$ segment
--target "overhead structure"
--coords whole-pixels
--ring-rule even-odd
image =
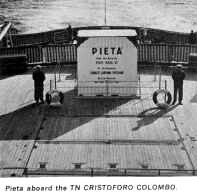
[[[0,47],[7,47],[9,46],[7,45],[12,46],[12,40],[9,33],[11,29],[12,25],[10,22],[5,22],[4,24],[0,24]]]
[[[79,96],[133,96],[137,94],[138,77],[137,74],[137,52],[136,37],[137,35],[135,30],[125,29],[102,29],[100,30],[79,30],[78,35],[77,62],[77,90]]]

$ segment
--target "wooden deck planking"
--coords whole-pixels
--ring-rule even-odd
[[[109,163],[117,163],[117,168],[136,168],[140,169],[145,168],[147,164],[149,169],[162,169],[177,170],[177,165],[184,165],[184,170],[191,170],[192,168],[184,152],[182,152],[179,146],[143,145],[127,145],[113,144],[109,145],[99,144],[92,144],[91,147],[93,151],[89,152],[89,148],[90,144],[39,144],[38,148],[32,152],[32,156],[28,165],[28,168],[31,169],[37,168],[38,165],[35,165],[35,162],[33,162],[33,158],[37,158],[37,163],[41,161],[47,162],[47,170],[62,169],[73,169],[73,163],[84,163],[81,168],[96,168],[109,169]],[[41,153],[46,152],[45,157],[43,158]],[[73,154],[71,156],[69,150],[73,150]],[[65,156],[69,156],[69,160],[65,158]],[[167,157],[167,161],[163,160]],[[69,146],[69,149],[66,147]],[[47,153],[46,149],[48,149]]]
[[[17,176],[22,176],[24,169],[26,166],[27,161],[33,145],[33,142],[31,141],[16,141],[12,140],[14,141],[4,141],[0,143],[1,157],[0,168],[5,169],[8,174],[6,175],[11,176],[9,175],[14,174]],[[2,171],[3,175],[5,172],[6,171]],[[22,169],[17,169],[17,168],[21,168]]]
[[[5,115],[0,118],[0,138],[3,139],[3,138],[7,132],[7,127],[10,123],[13,115],[9,114],[7,115]]]
[[[0,119],[1,133],[0,137],[1,141],[0,142],[1,160],[0,164],[1,172],[1,176],[22,176],[27,163],[33,146],[36,135],[37,129],[37,124],[40,119],[40,111],[38,108],[34,108],[30,105],[25,107],[32,98],[32,93],[30,97],[29,93],[32,89],[33,82],[30,81],[30,77],[27,75],[20,75],[11,77],[1,80],[1,88],[7,88],[4,90],[2,90],[3,95],[0,102],[2,108],[0,114],[4,114]]]
[[[179,109],[175,110],[175,114],[176,113],[174,117],[176,121],[177,126],[180,132],[182,139],[183,137],[183,142],[185,146],[183,146],[183,149],[187,149],[186,150],[192,162],[194,169],[197,169],[197,156],[196,152],[197,148],[197,130],[196,132],[197,121],[195,117],[195,116],[197,113],[196,108],[197,108],[195,103],[194,103],[191,105],[184,106]]]
[[[0,169],[0,177],[9,177],[14,176],[21,177],[23,174],[24,170],[23,169],[19,169],[15,168],[16,169]]]
[[[140,113],[146,110],[145,108],[152,108],[156,106],[152,103],[150,103],[151,100],[147,101],[146,99],[138,100],[126,100],[120,99],[119,101],[117,100],[112,100],[112,102],[110,102],[108,98],[108,100],[95,99],[97,100],[76,99],[72,99],[65,97],[65,104],[61,107],[46,107],[46,114],[51,115],[55,115],[81,116],[90,115],[94,116],[103,115],[136,115],[136,116]]]
[[[21,114],[19,113],[20,114],[13,113],[11,121],[7,124],[6,129],[6,131],[1,138],[2,139],[0,143],[1,145],[1,168],[9,168],[18,167],[25,168],[27,162],[29,157],[29,155],[33,146],[34,140],[36,136],[36,124],[39,119],[35,116],[39,113],[36,111],[31,114],[30,113],[26,108]],[[16,174],[19,176],[22,174]],[[13,171],[12,169],[11,172]]]
[[[43,122],[44,129],[40,131],[39,135],[40,139],[59,140],[73,139],[77,140],[81,138],[89,140],[94,137],[102,139],[113,138],[129,138],[152,138],[164,140],[169,140],[168,137],[172,140],[179,139],[178,133],[168,126],[171,124],[162,118],[142,118],[140,130],[132,131],[132,128],[136,126],[136,122],[140,120],[139,118],[125,122],[126,118],[119,117],[115,118],[105,118],[105,122],[101,122],[97,116],[106,114],[111,115],[131,115],[136,116],[140,113],[154,107],[150,97],[148,99],[142,98],[141,100],[115,101],[111,102],[107,101],[100,102],[95,100],[90,101],[76,100],[72,99],[72,92],[70,93],[71,88],[65,89],[67,95],[64,106],[55,108],[42,106],[45,110],[47,121]],[[29,100],[32,100],[32,93],[28,93],[29,87],[32,87],[31,75],[23,76],[16,76],[0,82],[0,87],[4,89],[4,94],[0,94],[1,104],[1,114],[12,113],[0,118],[0,123],[1,145],[11,148],[10,155],[6,156],[5,160],[8,165],[13,157],[13,164],[23,164],[17,162],[17,159],[23,157],[28,159],[34,141],[35,135],[34,128],[37,122],[37,118],[41,116],[40,111],[36,112],[34,108],[30,107],[26,109],[18,110],[23,104],[27,105]],[[197,136],[196,128],[197,122],[195,117],[197,110],[195,99],[196,91],[196,82],[188,80],[185,81],[184,106],[179,106],[171,110],[164,111],[154,110],[156,115],[173,115],[179,131],[183,139],[186,150],[169,149],[164,151],[160,150],[159,145],[157,151],[154,149],[144,156],[146,161],[150,161],[158,152],[160,157],[156,158],[161,166],[170,166],[172,157],[177,154],[177,157],[172,161],[176,163],[187,163],[188,159],[187,151],[196,170],[197,168],[197,156],[196,152],[197,148],[196,140]],[[96,145],[93,148],[90,143],[87,148],[82,148],[81,152],[85,154],[83,159],[92,158],[90,165],[94,164],[96,166],[105,166],[101,160],[105,160],[103,152],[89,155],[87,150],[94,150],[100,152],[101,148]],[[109,157],[115,160],[121,155],[121,150],[127,149],[125,147],[111,148],[113,154]],[[31,142],[27,147],[23,149],[24,142],[23,137],[27,135]],[[57,152],[59,148],[55,149],[56,157],[66,149],[63,143],[61,148],[61,152]],[[40,153],[41,160],[50,159],[50,156]],[[76,150],[71,143],[70,148],[69,156]],[[69,164],[67,165],[72,167],[69,162],[73,157],[64,157],[62,161],[67,160]],[[128,165],[130,158],[127,158],[128,162],[120,161],[121,166]],[[12,149],[15,145],[15,140],[20,150]],[[1,170],[1,175],[5,175],[9,171],[5,170]],[[108,149],[104,146],[103,150],[108,153]],[[98,162],[93,158],[99,155]],[[76,115],[82,116],[80,118],[72,118]],[[92,115],[93,117],[87,117],[86,120],[84,116]],[[172,91],[171,84],[168,89]],[[150,124],[145,124],[149,121],[153,122]],[[10,175],[14,170],[9,170]],[[37,163],[36,158],[33,162]],[[52,116],[47,116],[48,114],[52,114]],[[58,119],[53,116],[60,117]],[[3,142],[9,140],[8,143]],[[43,148],[49,152],[50,150]],[[189,164],[185,165],[189,168]],[[79,155],[80,159],[83,156]],[[165,77],[169,80],[171,78]],[[190,100],[193,98],[194,102]],[[12,112],[16,110],[18,112]],[[171,80],[169,83],[172,84]],[[162,158],[163,162],[161,163]]]
[[[106,140],[110,139],[129,140],[146,140],[169,141],[167,140],[175,141],[179,139],[177,132],[172,129],[170,124],[169,117],[47,117],[43,124],[43,128],[40,132],[39,137],[40,139],[49,140]]]

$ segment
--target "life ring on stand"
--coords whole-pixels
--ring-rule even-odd
[[[64,101],[64,95],[61,91],[55,90],[53,90],[46,93],[46,101],[49,106],[51,103],[52,102],[60,102],[62,105]]]
[[[154,103],[160,108],[167,108],[170,104],[172,100],[172,98],[171,93],[167,90],[163,89],[159,89],[157,90],[153,93],[153,97],[152,98]],[[158,94],[159,95],[162,94],[165,96],[164,102],[159,102],[158,98]]]

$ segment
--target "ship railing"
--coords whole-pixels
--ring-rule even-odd
[[[5,48],[0,48],[0,56],[9,56],[16,55],[14,56],[20,55],[22,54],[27,56],[27,61],[29,64],[34,63],[42,62],[43,59],[42,54],[42,49],[40,47],[34,46],[30,46],[26,47],[21,47]]]
[[[59,63],[63,63],[67,64],[70,63],[72,64],[77,62],[77,57],[76,46],[72,44],[68,44],[64,45],[51,45],[40,47],[42,46],[26,46],[20,47],[4,48],[0,48],[0,56],[5,55],[19,55],[23,54],[27,56],[27,61],[30,66],[33,65],[40,63],[38,64],[43,64],[47,65]]]
[[[180,44],[154,44],[142,43],[144,44],[139,44],[138,49],[138,62],[139,66],[153,66],[157,64],[164,66],[168,66],[174,63],[181,63],[187,66],[192,67],[196,67],[195,62],[191,65],[189,62],[189,58],[191,54],[197,53],[197,45],[185,44],[184,45]],[[34,65],[38,63],[42,64],[49,65],[56,63],[66,64],[64,65],[72,64],[72,65],[77,63],[77,45],[73,44],[64,44],[58,45],[57,43],[52,45],[40,46],[28,46],[8,48],[0,48],[0,55],[7,55],[26,54],[29,65]]]
[[[43,61],[45,63],[49,63],[47,64],[54,63],[59,63],[70,64],[77,63],[77,48],[75,44],[67,44],[63,45],[48,45],[44,47],[42,47]]]
[[[150,64],[159,63],[164,65],[173,63],[174,62],[187,64],[189,61],[189,57],[191,53],[197,53],[197,45],[185,44],[149,44],[145,43],[147,44],[141,44],[139,45],[138,54],[138,62],[141,63],[147,63],[147,65]]]

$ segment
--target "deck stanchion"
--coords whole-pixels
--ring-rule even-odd
[[[61,69],[61,65],[59,53],[58,51],[57,55],[57,59],[58,73],[58,79],[59,83],[61,80],[60,73]]]
[[[167,80],[165,80],[165,90],[167,90]],[[165,103],[167,100],[167,95],[165,93]]]
[[[154,81],[158,80],[156,79],[157,77],[157,66],[155,62],[154,65]]]
[[[141,84],[140,75],[138,76],[139,88],[139,95],[141,98]]]
[[[50,78],[50,90],[52,90],[52,80]]]
[[[54,78],[55,78],[54,82],[55,86],[54,84],[56,90],[56,73],[55,71]]]
[[[165,80],[165,90],[167,90],[167,80]]]
[[[58,82],[62,81],[61,80],[60,73],[61,69],[61,65],[59,60],[59,58],[57,62],[58,76]]]
[[[159,68],[159,89],[161,89],[161,65]]]

